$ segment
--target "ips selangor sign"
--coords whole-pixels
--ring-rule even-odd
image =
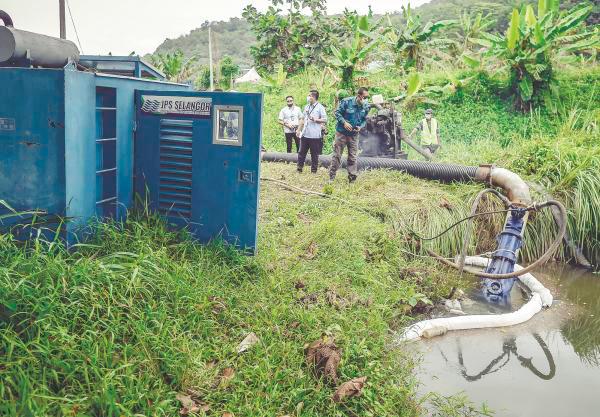
[[[204,118],[210,118],[211,114],[212,102],[212,98],[200,97],[163,96],[142,95],[142,112],[148,114],[190,116]]]

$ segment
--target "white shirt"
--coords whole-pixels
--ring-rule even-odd
[[[291,107],[287,106],[280,111],[279,116],[279,120],[283,122],[288,122],[292,127],[291,129],[284,125],[284,133],[294,133],[299,124],[299,120],[304,117],[301,110],[298,106]]]
[[[318,102],[314,104],[309,104],[305,107],[304,112],[304,116],[305,122],[303,131],[301,136],[306,138],[315,139],[320,139],[322,136],[322,124],[310,120],[311,117],[322,120],[325,122],[327,118],[325,108],[321,103]]]

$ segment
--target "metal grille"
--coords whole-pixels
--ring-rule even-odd
[[[162,119],[160,126],[160,171],[159,194],[159,210],[162,214],[190,219],[191,215],[192,187],[192,146],[193,124],[192,120]]]

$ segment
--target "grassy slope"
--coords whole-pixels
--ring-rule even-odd
[[[452,96],[440,99],[438,105],[433,106],[441,127],[441,134],[444,146],[438,156],[439,161],[471,165],[490,163],[512,169],[530,181],[540,183],[569,206],[569,233],[596,265],[600,263],[600,113],[600,73],[597,66],[574,71],[559,72],[560,89],[563,101],[556,114],[541,110],[527,115],[514,112],[501,82],[477,75],[463,90]],[[285,151],[285,142],[276,118],[287,94],[292,94],[301,105],[309,88],[318,88],[330,116],[328,137],[325,146],[325,152],[330,152],[336,123],[331,116],[335,107],[335,81],[326,73],[309,70],[290,79],[279,89],[251,86],[239,86],[246,90],[258,89],[265,92],[264,143],[267,149]],[[533,259],[542,254],[553,237],[555,230],[550,216],[540,215],[537,223],[530,223],[528,241],[523,254],[526,259]],[[366,82],[372,94],[380,93],[387,97],[394,97],[404,90],[403,76],[391,69],[370,76]],[[403,109],[403,126],[409,133],[422,117],[424,105]],[[425,84],[441,86],[448,82],[446,73],[430,73],[425,76]],[[559,254],[561,259],[568,259],[572,256],[567,250]],[[475,75],[458,72],[460,79]],[[419,155],[409,152],[410,159],[420,159]]]
[[[210,407],[209,415],[219,416],[226,410],[238,416],[352,416],[411,416],[419,414],[420,405],[414,394],[413,359],[399,350],[387,350],[393,330],[408,322],[409,303],[426,296],[434,300],[447,293],[459,278],[431,262],[407,255],[410,245],[406,231],[397,227],[401,218],[427,220],[442,216],[445,224],[464,213],[461,203],[474,189],[431,184],[394,172],[373,172],[362,175],[360,183],[350,186],[340,179],[334,186],[333,195],[351,201],[347,203],[292,193],[271,182],[262,183],[259,250],[256,258],[245,258],[218,245],[204,248],[166,231],[155,219],[130,220],[122,232],[111,226],[104,227],[102,239],[73,253],[40,244],[25,252],[3,237],[0,241],[0,334],[0,414],[11,416],[89,416],[176,415],[180,404],[175,399],[176,392],[193,388]],[[341,381],[367,375],[368,383],[363,396],[337,407],[330,399],[334,389],[313,376],[304,363],[303,346],[325,334],[333,336],[342,350]],[[262,175],[321,190],[327,173],[299,176],[290,165],[264,164]],[[247,353],[238,355],[235,347],[250,332],[255,332],[261,341]],[[219,375],[227,367],[236,372],[231,380],[220,380]],[[306,295],[315,301],[301,302]],[[452,208],[439,207],[444,201]],[[295,289],[299,281],[306,287]]]

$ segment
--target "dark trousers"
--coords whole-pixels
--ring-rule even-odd
[[[320,150],[320,138],[310,138],[302,137],[300,140],[300,148],[298,154],[298,163],[297,167],[300,172],[303,169],[307,154],[310,149],[311,155],[311,172],[316,173],[318,168],[318,162]]]
[[[336,132],[333,148],[333,154],[329,172],[331,178],[335,178],[336,173],[340,166],[344,147],[348,148],[347,167],[348,175],[351,180],[355,179],[357,175],[357,164],[358,142],[358,138],[356,137],[344,135],[340,132]]]
[[[285,133],[285,137],[287,146],[287,153],[291,153],[292,151],[292,143],[295,142],[296,151],[298,154],[299,150],[299,139],[296,134],[297,133],[291,132],[293,133]]]

